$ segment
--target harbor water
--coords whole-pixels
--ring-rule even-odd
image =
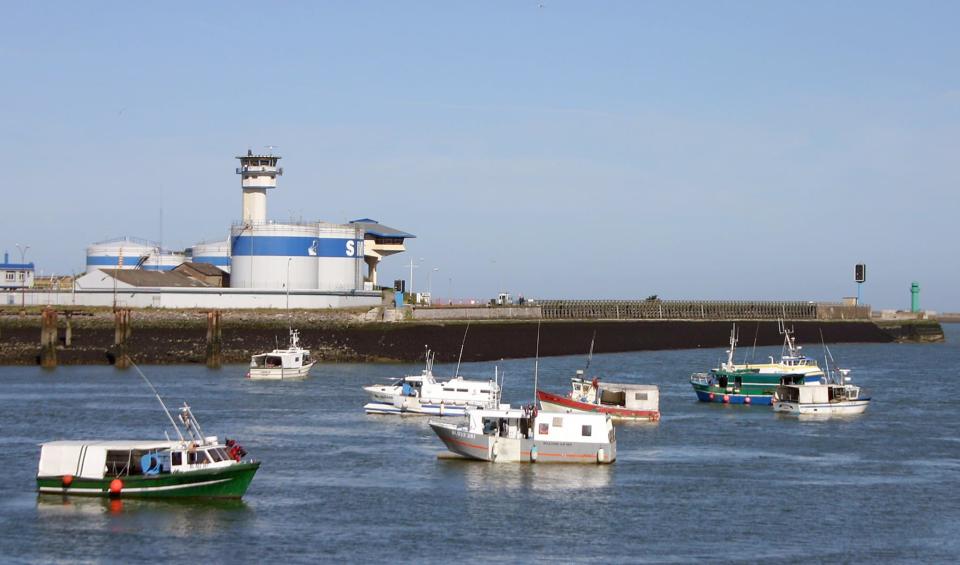
[[[172,408],[187,400],[207,434],[237,438],[263,465],[242,502],[176,502],[89,499],[35,494],[39,443],[59,439],[161,439],[170,424],[135,371],[93,366],[67,366],[48,371],[32,367],[0,367],[0,562],[59,561],[149,563],[360,561],[421,562],[489,561],[634,562],[745,561],[954,562],[960,554],[960,402],[952,396],[960,365],[960,325],[945,325],[946,344],[851,344],[831,346],[834,356],[874,398],[867,412],[859,417],[801,421],[772,413],[770,408],[698,403],[688,381],[690,373],[714,367],[724,355],[722,348],[595,355],[587,374],[611,381],[660,385],[662,421],[618,426],[618,461],[613,465],[493,464],[437,459],[443,448],[422,417],[366,416],[363,386],[421,370],[419,365],[332,364],[315,366],[310,379],[298,382],[254,382],[244,379],[245,367],[151,366],[143,368]],[[500,362],[505,375],[504,401],[530,403],[533,397],[533,359]],[[570,376],[585,364],[585,355],[540,359],[540,388],[566,394]],[[461,369],[467,378],[492,378],[495,363],[474,363]],[[736,359],[780,354],[778,348],[743,348]],[[436,365],[438,378],[452,374],[453,365]],[[821,346],[806,343],[806,354],[821,357]]]

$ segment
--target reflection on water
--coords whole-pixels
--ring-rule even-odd
[[[178,500],[119,499],[99,497],[67,496],[52,494],[38,494],[36,508],[42,525],[59,531],[64,528],[95,531],[105,527],[113,529],[129,529],[148,528],[156,533],[179,538],[186,538],[197,535],[213,535],[227,527],[251,518],[255,515],[244,501],[232,499],[192,499]]]
[[[610,486],[616,465],[573,464],[492,463],[464,460],[450,459],[439,461],[446,479],[455,480],[458,476],[468,491],[486,494],[494,494],[501,491],[530,490],[540,492],[556,492],[601,489]]]

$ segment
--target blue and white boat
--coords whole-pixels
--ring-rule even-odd
[[[500,404],[500,386],[497,378],[485,381],[466,380],[459,374],[446,381],[438,381],[433,374],[434,354],[428,350],[426,354],[426,365],[420,374],[405,376],[389,384],[367,386],[363,389],[370,395],[372,401],[363,407],[368,414],[409,414],[443,416],[464,416],[467,408],[496,409]]]

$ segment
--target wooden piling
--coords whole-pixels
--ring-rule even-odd
[[[208,368],[220,369],[222,365],[222,344],[221,321],[221,314],[220,310],[214,310],[207,313],[206,355],[206,364]]]
[[[57,365],[57,356],[56,352],[57,340],[57,312],[51,308],[47,307],[42,311],[41,328],[41,346],[40,363],[43,368],[55,368]]]
[[[129,368],[131,361],[128,350],[128,341],[131,334],[130,317],[130,309],[119,309],[115,311],[115,346],[116,352],[115,359],[115,367],[123,369]]]
[[[70,347],[72,343],[72,316],[70,311],[65,312],[65,321],[66,325],[65,330],[65,336],[64,343],[65,347]]]

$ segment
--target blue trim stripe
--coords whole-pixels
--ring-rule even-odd
[[[322,238],[291,236],[236,236],[231,239],[232,257],[243,256],[320,257],[359,258],[363,256],[363,240],[350,238]]]
[[[207,263],[212,264],[216,266],[231,266],[230,257],[218,256],[202,256],[200,257],[194,257],[192,262]]]

